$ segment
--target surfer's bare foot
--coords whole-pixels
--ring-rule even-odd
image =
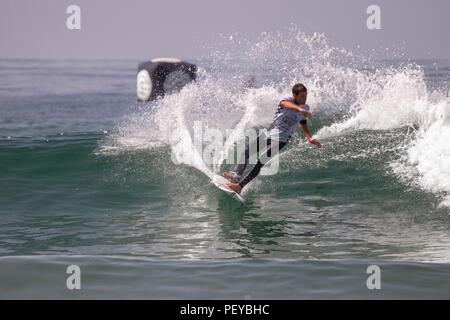
[[[239,178],[239,177],[235,172],[229,171],[231,172],[225,172],[224,171],[223,176],[229,180],[234,183],[238,182]]]
[[[227,183],[226,186],[230,188],[235,191],[235,192],[240,193],[242,189],[240,185],[236,183]]]

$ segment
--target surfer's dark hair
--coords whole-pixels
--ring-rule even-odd
[[[292,88],[292,93],[295,95],[297,95],[302,92],[307,92],[307,88],[302,84],[300,83],[295,84]]]

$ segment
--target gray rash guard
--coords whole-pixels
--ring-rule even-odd
[[[289,101],[297,105],[300,105],[291,97],[286,97],[281,100],[276,111],[273,123],[268,128],[267,136],[274,140],[282,142],[288,142],[289,138],[295,131],[297,129],[300,122],[306,119],[303,114],[298,111],[288,108],[282,107],[281,102],[285,101]],[[301,108],[309,111],[310,107],[306,104]]]

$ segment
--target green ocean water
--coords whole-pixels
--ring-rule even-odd
[[[270,122],[278,99],[288,92],[289,86],[276,86],[277,78],[268,70],[258,71],[258,79],[274,79],[246,93],[239,93],[235,87],[223,88],[222,75],[204,60],[206,80],[153,104],[142,105],[135,102],[135,78],[137,61],[72,61],[0,60],[0,99],[0,294],[1,298],[30,297],[72,297],[231,298],[339,298],[344,296],[368,298],[395,297],[449,297],[448,264],[450,257],[450,210],[447,204],[447,148],[421,149],[422,129],[436,130],[428,120],[402,113],[405,108],[382,110],[390,115],[383,121],[365,109],[359,94],[339,82],[332,88],[311,81],[311,103],[314,114],[311,127],[325,147],[319,150],[308,145],[298,133],[280,156],[280,168],[276,175],[258,177],[244,193],[247,202],[242,205],[213,187],[207,175],[187,157],[177,164],[172,161],[173,151],[187,142],[181,121],[188,130],[195,119],[202,119],[209,127],[220,127],[221,119],[231,119],[235,124],[248,109],[256,120],[245,122],[246,127],[263,127]],[[426,93],[441,93],[448,80],[449,66],[447,62],[420,61]],[[408,88],[415,84],[423,90],[415,75],[395,66],[381,91],[395,104],[397,86]],[[65,265],[80,264],[86,271],[86,289],[76,296],[65,290]],[[377,297],[365,287],[366,267],[372,264],[380,264],[386,273],[386,286]],[[436,166],[431,177],[421,171],[429,159],[420,158],[425,152]],[[417,97],[429,110],[446,102],[445,94],[436,102]],[[448,131],[447,122],[436,117],[443,137]],[[292,288],[289,281],[296,275],[301,286]],[[182,279],[191,276],[198,280],[184,283]],[[345,95],[332,94],[338,86]],[[174,141],[168,133],[181,134]],[[39,290],[47,282],[49,290]],[[346,98],[352,108],[343,105]]]
[[[211,186],[208,178],[193,168],[178,167],[170,162],[170,152],[165,147],[129,154],[112,156],[94,155],[102,134],[87,134],[64,137],[55,136],[39,141],[2,141],[2,181],[6,187],[2,192],[2,255],[58,254],[130,254],[168,257],[199,258],[267,257],[280,258],[386,258],[428,260],[441,260],[448,247],[446,240],[449,224],[446,209],[439,209],[433,195],[406,187],[384,172],[385,158],[363,158],[335,160],[339,144],[357,140],[358,136],[351,136],[326,142],[335,146],[323,150],[317,160],[317,151],[308,147],[291,147],[282,155],[280,172],[275,176],[261,177],[246,195],[246,203],[242,205]]]

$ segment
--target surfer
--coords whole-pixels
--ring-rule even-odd
[[[272,123],[262,137],[263,139],[267,139],[267,149],[266,153],[269,158],[280,150],[286,145],[298,126],[300,126],[306,136],[307,140],[318,147],[321,147],[320,142],[312,137],[307,124],[307,119],[312,117],[312,113],[309,111],[310,107],[306,104],[307,96],[307,89],[302,83],[297,83],[292,88],[292,97],[283,98],[280,102],[276,111],[274,119]],[[257,162],[252,170],[242,179],[241,178],[249,161],[250,149],[248,141],[245,148],[245,160],[243,164],[239,164],[235,166],[234,171],[224,172],[223,176],[231,181],[225,185],[238,193],[251,181],[259,174],[261,169],[266,162],[264,161],[265,157],[259,157]],[[260,135],[256,140],[256,152],[259,153],[259,145]],[[275,141],[279,143],[271,143]]]

